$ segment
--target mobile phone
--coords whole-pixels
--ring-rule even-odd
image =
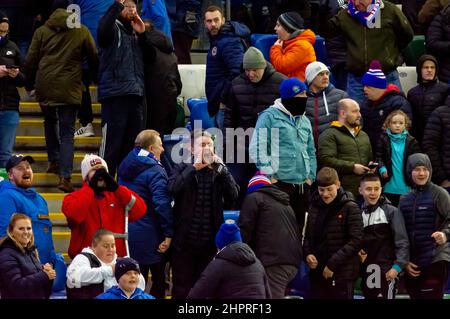
[[[372,163],[368,165],[369,170],[370,169],[373,169],[378,167],[379,163]]]
[[[9,69],[18,69],[19,67],[20,66],[12,65],[6,65],[6,68]]]

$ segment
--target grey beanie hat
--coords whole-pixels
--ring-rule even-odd
[[[243,68],[246,69],[263,69],[265,68],[267,64],[265,59],[261,51],[254,47],[250,47],[245,53],[243,59]]]

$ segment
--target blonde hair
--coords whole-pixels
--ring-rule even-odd
[[[5,240],[9,238],[13,241],[16,246],[23,252],[21,253],[25,253],[25,250],[23,246],[13,237],[12,233],[16,223],[19,220],[25,219],[30,221],[31,222],[32,222],[31,218],[28,216],[24,214],[20,213],[15,213],[11,215],[10,221],[7,230],[7,236],[3,238],[0,242],[1,246]],[[29,249],[34,246],[34,233],[32,232],[30,240],[25,248]]]
[[[141,131],[137,136],[135,140],[135,146],[138,146],[142,148],[146,149],[150,146],[155,144],[157,140],[157,137],[160,137],[160,133],[155,130],[150,129],[146,129],[146,130]]]
[[[383,124],[382,128],[386,131],[389,127],[393,117],[397,115],[400,115],[404,117],[405,119],[405,126],[406,130],[409,130],[411,123],[411,121],[407,114],[401,110],[395,110],[388,115]]]

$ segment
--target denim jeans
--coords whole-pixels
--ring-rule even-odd
[[[223,131],[224,129],[225,110],[224,108],[220,108],[222,109],[219,109],[215,116],[215,123],[217,127],[218,128]]]
[[[12,110],[2,110],[0,113],[0,168],[4,168],[8,160],[11,156],[15,140],[16,134],[16,129],[18,125],[19,121],[19,112]]]
[[[40,106],[44,116],[44,121],[45,137],[47,149],[48,159],[50,162],[59,161],[60,169],[60,175],[66,178],[70,178],[73,168],[74,142],[75,120],[76,122],[77,111],[81,105],[46,106],[41,104]]]
[[[360,106],[364,102],[366,98],[363,89],[364,87],[361,82],[363,77],[358,77],[351,73],[348,73],[347,78],[347,92],[351,98],[358,102]],[[399,79],[399,75],[397,69],[385,75],[388,84],[393,84],[397,86],[402,90],[401,84]]]

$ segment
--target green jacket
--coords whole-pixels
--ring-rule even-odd
[[[407,19],[401,11],[396,5],[383,0],[380,9],[381,13],[380,17],[381,27],[368,28],[364,26],[355,18],[350,15],[347,10],[341,10],[325,24],[325,28],[320,33],[327,38],[331,38],[341,34],[344,36],[347,47],[347,68],[349,72],[357,76],[362,76],[369,68],[370,62],[375,59],[380,61],[385,74],[395,70],[397,66],[401,64],[399,60],[399,56],[402,50],[410,43],[413,38],[413,31]]]
[[[29,80],[34,83],[38,100],[44,104],[55,105],[80,105],[82,92],[82,63],[84,58],[86,58],[91,72],[94,73],[98,66],[98,58],[95,43],[88,29],[84,26],[69,28],[67,23],[70,13],[63,9],[57,9],[50,17],[46,23],[35,31],[28,53],[25,64],[25,71]],[[33,85],[29,82],[28,89]]]
[[[347,128],[337,121],[331,122],[331,127],[327,128],[319,137],[319,151],[321,167],[327,166],[336,169],[340,177],[341,184],[344,190],[352,192],[356,197],[358,194],[359,181],[361,176],[354,174],[353,169],[354,164],[361,164],[367,166],[372,159],[372,150],[369,137],[360,127],[356,129],[356,136],[354,137]]]

